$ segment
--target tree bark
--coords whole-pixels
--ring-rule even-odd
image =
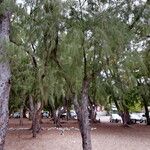
[[[38,111],[35,107],[35,109],[32,120],[32,129],[33,137],[36,138],[37,133],[39,133],[41,129],[40,117],[42,116],[40,116],[41,114],[40,115],[41,109],[38,109]]]
[[[89,82],[85,79],[84,78],[83,84],[82,95],[81,112],[82,119],[80,123],[80,128],[82,139],[83,150],[90,150],[92,149],[91,142],[91,131],[89,119],[88,104],[88,90]]]
[[[120,112],[120,108],[117,101],[116,97],[114,96],[114,92],[113,94],[112,97],[113,95],[113,100],[118,111]]]
[[[23,126],[23,106],[21,106],[20,109],[20,126]]]
[[[89,119],[88,103],[88,93],[89,81],[85,79],[84,78],[82,89],[82,96],[81,101],[81,105],[80,107],[77,101],[77,98],[74,99],[74,103],[76,112],[78,117],[78,122],[79,126],[82,139],[82,144],[83,150],[92,150],[91,139],[91,131]]]
[[[131,123],[130,116],[128,110],[127,110],[123,112],[122,111],[121,116],[123,121],[123,125],[126,126],[130,125]]]
[[[91,121],[92,123],[96,123],[97,122],[96,119],[96,108],[94,104],[91,104],[89,112]]]
[[[3,150],[4,148],[4,143],[2,144],[0,144],[0,150]]]
[[[32,123],[31,130],[32,128],[33,137],[36,138],[36,134],[40,132],[41,128],[41,122],[40,124],[41,120],[41,116],[42,104],[40,103],[36,103],[36,101],[34,105],[33,98],[30,94],[29,100],[30,102],[30,113],[32,121]]]
[[[26,114],[27,110],[24,106],[23,111],[23,118],[27,118]]]
[[[56,126],[57,127],[62,127],[60,120],[62,114],[65,113],[66,109],[61,109],[61,107],[57,108],[59,109],[53,111],[53,115],[54,123]]]
[[[5,141],[5,138],[7,130],[9,115],[8,105],[10,89],[10,69],[9,64],[8,62],[5,47],[6,49],[6,43],[9,42],[9,38],[10,22],[10,12],[6,11],[3,15],[0,15],[0,150],[3,150]]]
[[[30,107],[29,112],[30,116],[29,114],[29,119],[33,120],[32,119],[34,114],[34,109],[33,98],[31,94],[29,97],[29,103]]]
[[[60,117],[59,112],[60,114],[59,109],[55,110],[53,110],[53,117],[54,123],[56,126],[57,127],[61,127],[60,119],[59,115]]]
[[[146,96],[142,96],[144,106],[146,119],[147,121],[147,125],[150,125],[150,120],[148,106],[147,101],[145,97]]]

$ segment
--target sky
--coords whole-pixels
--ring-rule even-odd
[[[24,0],[17,0],[17,3],[23,3]]]

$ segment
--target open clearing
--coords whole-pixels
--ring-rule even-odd
[[[43,125],[42,123],[43,130],[38,134],[36,139],[32,139],[32,134],[30,130],[27,129],[31,127],[31,122],[27,120],[24,120],[24,124],[22,128],[19,125],[19,119],[10,119],[9,126],[9,130],[7,135],[6,140],[5,150],[82,150],[81,139],[79,130],[77,129],[78,127],[76,121],[63,121],[63,128],[58,129],[54,127],[53,123],[46,119],[43,120]],[[134,125],[128,128],[123,127],[121,124],[109,123],[97,123],[92,125],[92,142],[93,150],[149,150],[150,148],[150,127],[148,126],[138,124]]]

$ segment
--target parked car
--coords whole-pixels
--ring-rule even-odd
[[[64,119],[67,118],[67,112],[65,112],[61,114],[60,118]]]
[[[146,119],[145,113],[139,113],[139,114],[142,118],[142,122],[146,123],[147,121],[147,117]]]
[[[49,118],[49,111],[43,111],[42,113],[42,117],[45,118]]]
[[[16,112],[13,114],[13,118],[20,118],[20,112]]]
[[[70,110],[70,114],[71,118],[76,119],[77,119],[77,115],[75,111],[76,110]]]
[[[101,112],[100,111],[96,111],[96,119],[95,117],[96,121],[100,122]]]
[[[146,116],[145,118],[144,113],[132,113],[130,114],[130,118],[132,122],[133,123],[137,123],[138,122],[143,123],[141,122],[146,122]]]
[[[121,116],[118,115],[120,114],[111,114],[110,118],[110,122],[111,122],[115,123],[113,122],[117,123],[120,122],[121,124],[122,120]]]

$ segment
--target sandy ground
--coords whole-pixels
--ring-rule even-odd
[[[24,124],[22,128],[19,125],[19,119],[11,119],[9,125],[9,130],[6,139],[5,150],[82,150],[82,146],[80,133],[78,129],[76,128],[78,127],[76,122],[75,121],[63,122],[63,128],[57,129],[54,127],[53,123],[48,120],[43,120],[43,125],[42,123],[43,131],[39,133],[36,139],[34,139],[33,140],[31,131],[27,129],[31,126],[31,122],[24,120]],[[92,126],[92,144],[93,150],[150,150],[150,127],[148,126],[138,124],[136,125],[132,125],[131,127],[127,128],[123,127],[121,124],[109,123],[98,123],[93,125]],[[16,129],[18,130],[14,130],[14,128]],[[62,130],[64,131],[62,134]],[[20,129],[23,128],[25,129]]]

